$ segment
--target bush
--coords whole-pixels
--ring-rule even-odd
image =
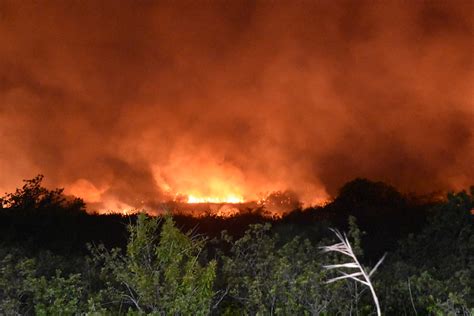
[[[205,240],[181,232],[175,225],[171,217],[167,216],[164,221],[159,238],[157,238],[158,220],[140,213],[136,225],[129,226],[130,236],[125,255],[121,255],[118,249],[108,252],[104,252],[104,248],[95,249],[94,255],[96,262],[104,262],[103,271],[108,285],[114,287],[108,291],[123,301],[131,311],[142,313],[153,313],[170,315],[181,314],[188,314],[205,315],[209,313],[214,292],[213,287],[215,276],[216,263],[212,261],[206,265],[200,264],[200,254],[203,249]]]

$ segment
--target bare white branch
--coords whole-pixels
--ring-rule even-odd
[[[350,279],[365,285],[369,288],[372,294],[374,302],[376,306],[378,316],[381,316],[381,312],[379,302],[372,284],[370,278],[381,264],[385,257],[385,255],[381,258],[368,274],[361,264],[353,251],[352,247],[346,235],[335,229],[331,229],[339,240],[340,242],[333,245],[326,246],[321,248],[323,252],[337,252],[352,258],[352,262],[323,266],[327,269],[346,268],[359,270],[359,272],[351,273],[349,274],[339,270],[340,276],[330,279],[325,283],[331,283],[339,280]],[[363,279],[357,278],[359,277],[363,277]]]
[[[340,268],[342,267],[349,268],[354,268],[358,269],[359,267],[358,265],[352,262],[350,263],[338,264],[322,266],[325,268],[328,269]]]
[[[385,258],[386,256],[386,252],[373,268],[370,272],[369,275],[369,277],[373,275],[377,269],[381,264]]]
[[[337,277],[333,278],[327,281],[326,283],[331,283],[340,280],[350,278],[355,278],[360,281],[358,282],[364,283],[366,283],[365,282],[361,280],[356,278],[357,276],[361,276],[363,274],[360,272],[355,273],[351,274],[348,274],[341,272],[344,275]]]

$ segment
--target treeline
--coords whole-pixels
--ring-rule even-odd
[[[323,266],[348,261],[342,255],[321,253],[321,247],[335,243],[335,239],[329,228],[337,228],[346,232],[354,251],[365,267],[373,266],[378,258],[387,252],[385,260],[372,278],[380,301],[382,314],[389,315],[471,315],[474,311],[474,231],[473,227],[474,191],[453,193],[440,200],[404,196],[392,187],[383,183],[357,179],[345,185],[333,202],[323,207],[296,210],[279,219],[271,219],[257,212],[249,212],[227,219],[209,216],[198,219],[182,215],[160,217],[105,215],[90,215],[85,212],[85,205],[80,199],[69,200],[59,191],[42,188],[40,176],[25,182],[24,187],[0,199],[0,315],[68,315],[77,314],[100,315],[146,315],[375,315],[375,307],[367,289],[351,279],[325,284],[339,273],[327,270]]]

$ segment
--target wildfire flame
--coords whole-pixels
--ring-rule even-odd
[[[234,195],[228,195],[221,197],[206,196],[202,196],[188,195],[187,203],[193,204],[198,203],[224,203],[235,204],[242,203],[244,202],[244,198],[240,196]]]

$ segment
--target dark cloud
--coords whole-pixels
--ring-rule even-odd
[[[45,1],[1,1],[0,6],[0,166],[0,189],[10,190],[22,180],[43,172],[52,185],[62,185],[77,194],[83,193],[95,205],[106,200],[133,206],[153,206],[177,194],[214,195],[224,190],[251,199],[268,192],[291,189],[308,203],[333,194],[345,181],[359,176],[388,181],[404,190],[424,192],[431,190],[461,188],[473,183],[474,142],[473,67],[473,5],[471,1],[378,2],[368,1],[202,1]]]

